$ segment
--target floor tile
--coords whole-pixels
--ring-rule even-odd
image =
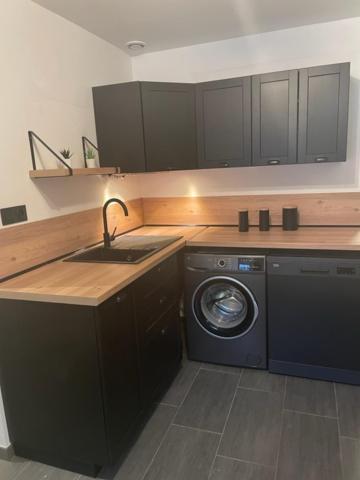
[[[244,369],[240,381],[240,386],[246,388],[268,391],[273,392],[283,392],[284,390],[286,377],[282,375],[272,374],[267,371],[262,370],[248,369]]]
[[[160,449],[144,479],[145,480],[207,480],[214,456],[220,439],[220,435],[178,426],[172,426],[165,438]]]
[[[199,371],[201,364],[197,362],[188,361],[184,361],[181,369],[167,392],[162,399],[160,403],[166,403],[172,405],[178,406],[181,404],[189,390],[196,376]]]
[[[12,480],[21,473],[22,470],[29,464],[29,460],[22,459],[17,457],[13,457],[10,461],[4,460],[0,460],[0,480]]]
[[[323,417],[295,412],[285,411],[283,419],[283,425],[278,467],[277,480],[317,480],[321,479],[332,480],[341,480],[340,452],[337,420]]]
[[[340,446],[341,450],[342,458],[343,480],[360,480],[360,440],[343,437],[340,437]]]
[[[210,476],[210,480],[274,480],[274,468],[254,464],[217,456]]]
[[[137,441],[120,467],[115,477],[116,480],[138,480],[142,478],[155,454],[176,412],[176,407],[164,405],[159,405],[141,433]]]
[[[281,423],[281,414],[283,395],[277,392],[269,392],[250,390],[238,388],[235,398],[220,446],[218,454],[242,460],[259,463],[265,465],[274,466],[276,462],[280,437]]]
[[[29,462],[29,464],[16,478],[16,480],[76,480],[79,478],[79,474],[59,469],[39,463],[35,462]]]
[[[360,387],[356,386],[340,384],[335,385],[336,390],[340,428],[340,434],[344,436],[360,438]]]
[[[238,377],[232,374],[201,369],[193,384],[178,413],[175,418],[174,423],[220,433],[222,433],[234,396],[238,381]]]
[[[288,377],[286,387],[286,392],[284,408],[286,409],[325,416],[333,417],[337,417],[336,403],[335,398],[335,392],[333,383],[296,377]]]
[[[233,366],[223,365],[208,363],[203,363],[201,367],[202,368],[208,370],[218,371],[227,373],[231,373],[239,376],[242,371],[242,368],[240,367]]]

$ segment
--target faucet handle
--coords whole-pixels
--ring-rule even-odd
[[[115,238],[115,233],[117,229],[117,225],[114,229],[112,234],[111,235],[110,239],[112,242]]]

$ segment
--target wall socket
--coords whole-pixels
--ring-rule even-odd
[[[0,209],[1,215],[2,225],[4,226],[13,224],[26,221],[28,220],[26,208],[26,205],[19,205],[21,206],[17,206]]]

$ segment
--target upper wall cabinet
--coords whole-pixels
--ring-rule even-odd
[[[132,82],[121,84],[111,85],[93,88],[93,95],[98,147],[99,147],[99,158],[101,167],[120,167],[122,172],[143,172],[146,170],[145,165],[145,158],[142,113],[141,91],[139,82]]]
[[[349,92],[350,63],[341,64],[301,69],[299,75],[299,121],[298,144],[298,163],[329,162],[345,161],[346,157]]]
[[[238,167],[251,165],[251,77],[208,82],[197,84],[196,93],[199,164],[199,168]]]
[[[350,69],[350,63],[338,64],[201,83],[195,85],[189,84],[154,82],[135,82],[94,88],[93,92],[98,142],[100,153],[100,164],[104,167],[120,167],[122,172],[185,170],[189,169],[330,162],[346,160]]]
[[[120,167],[121,172],[136,172],[187,169],[197,168],[196,118],[195,111],[195,87],[191,84],[165,83],[159,82],[133,82],[93,88],[93,94],[100,165],[106,166]]]
[[[196,120],[195,113],[195,90],[192,84],[144,82],[142,86],[142,94],[144,129],[147,170],[152,171],[188,169],[197,168]]]
[[[253,156],[253,165],[272,165],[296,163],[297,155],[296,149],[297,145],[297,107],[298,85],[298,74],[297,70],[253,76],[252,81],[252,134]]]

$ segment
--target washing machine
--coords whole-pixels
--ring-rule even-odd
[[[185,276],[185,308],[188,357],[193,360],[227,365],[242,366],[267,369],[266,292],[265,257],[256,255],[225,255],[199,252],[184,254]]]

